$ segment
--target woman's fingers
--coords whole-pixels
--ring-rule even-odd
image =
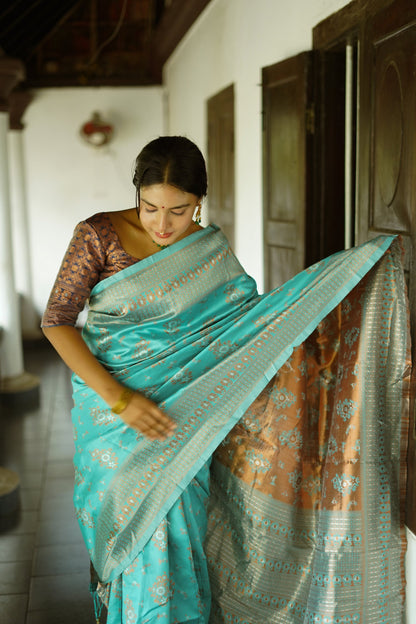
[[[167,424],[165,422],[161,422],[158,418],[152,415],[144,414],[144,415],[136,419],[134,423],[134,426],[145,435],[149,437],[159,437],[163,439],[169,435],[173,432],[174,428],[171,423]]]
[[[175,427],[175,422],[160,410],[156,404],[142,395],[135,393],[127,407],[121,415],[122,419],[131,427],[137,430],[151,439],[163,439],[172,434]]]

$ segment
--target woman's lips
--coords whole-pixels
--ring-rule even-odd
[[[154,233],[158,236],[157,237],[164,239],[168,238],[173,234],[171,233],[166,233],[162,234],[158,232],[156,232]]]

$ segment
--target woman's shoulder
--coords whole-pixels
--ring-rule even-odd
[[[72,244],[84,246],[92,246],[97,249],[106,250],[114,241],[117,237],[112,224],[111,220],[106,212],[100,212],[92,215],[77,223],[73,233]]]
[[[76,227],[76,231],[84,235],[90,235],[98,237],[100,239],[106,239],[115,237],[115,232],[112,220],[109,212],[100,212],[94,214],[79,222]]]
[[[101,212],[93,214],[82,222],[96,228],[109,227],[114,229],[114,225],[130,223],[134,225],[137,220],[137,214],[134,208],[120,210]]]
[[[99,212],[90,216],[84,220],[79,223],[82,224],[87,224],[93,227],[109,226],[107,225],[112,223],[108,212]]]
[[[74,228],[74,233],[76,234],[80,232],[87,232],[93,230],[98,230],[104,227],[108,227],[109,223],[111,226],[111,221],[108,216],[108,213],[104,212],[99,212],[101,213],[96,213],[77,222]]]

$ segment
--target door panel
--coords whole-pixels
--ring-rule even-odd
[[[312,185],[310,153],[314,129],[313,86],[313,53],[303,53],[262,70],[263,99],[263,203],[265,290],[279,286],[305,267],[305,225],[307,208],[312,202]]]
[[[372,188],[370,210],[370,228],[377,231],[385,230],[410,234],[411,224],[411,206],[410,202],[411,182],[410,175],[413,153],[413,147],[409,141],[409,131],[412,132],[414,111],[411,111],[414,93],[411,58],[414,54],[416,27],[390,37],[374,46],[375,61],[374,82],[374,109],[373,114],[374,124],[373,135],[374,181]]]
[[[234,87],[232,85],[208,100],[207,112],[208,122],[208,149],[209,211],[209,220],[219,226],[227,237],[232,247],[234,246],[235,227],[234,206]]]

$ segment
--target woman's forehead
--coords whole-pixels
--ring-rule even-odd
[[[168,208],[174,206],[187,204],[195,200],[196,196],[191,193],[186,192],[171,185],[162,183],[163,184],[157,184],[141,187],[140,191],[141,197],[144,201],[147,201],[162,208]]]

